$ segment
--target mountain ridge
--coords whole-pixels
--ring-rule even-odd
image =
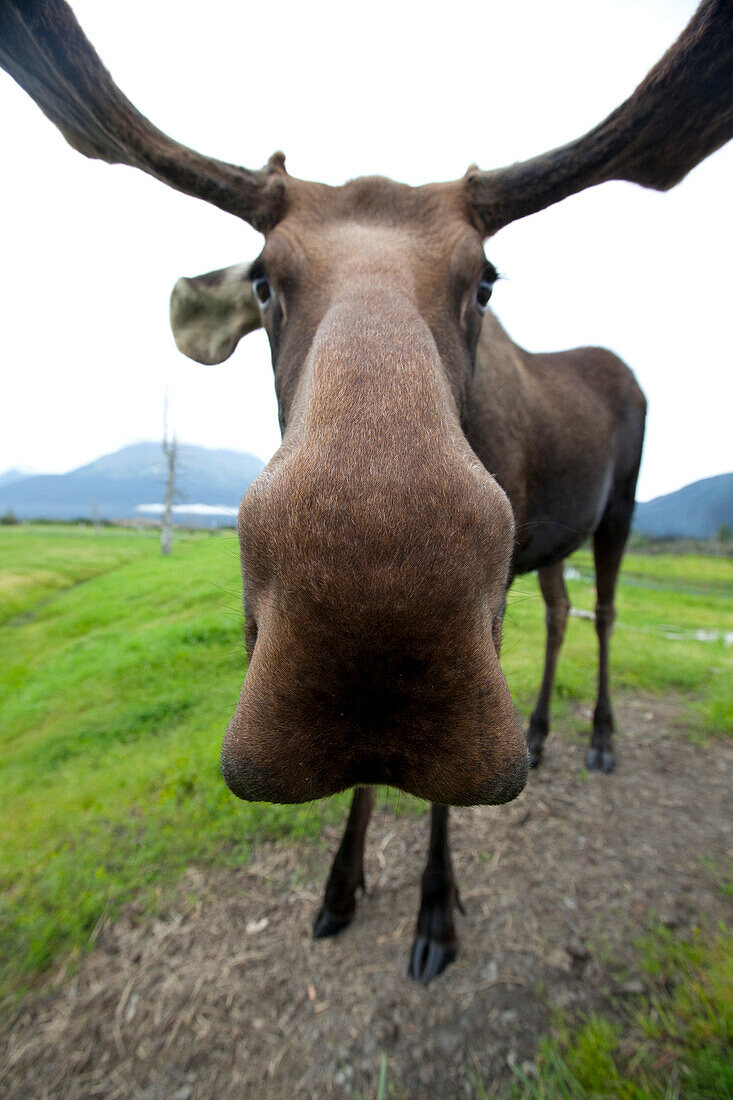
[[[671,493],[665,494],[643,503],[637,502],[632,527],[635,533],[655,538],[671,538],[682,537],[702,539],[713,539],[724,524],[733,529],[733,473],[726,473],[699,480]]]
[[[0,473],[0,515],[11,511],[18,519],[41,519],[68,520],[96,517],[111,520],[139,518],[156,514],[155,504],[161,506],[165,495],[166,461],[160,442],[139,442],[104,455],[64,474],[33,474],[16,468]],[[231,522],[246,489],[264,467],[262,460],[248,452],[179,444],[175,517],[200,526]],[[733,529],[733,472],[695,481],[680,489],[645,502],[637,502],[633,522],[633,532],[653,538],[680,537],[711,539],[725,524]],[[218,518],[211,508],[225,509]]]
[[[19,519],[40,519],[69,520],[81,518],[116,520],[140,517],[139,505],[161,503],[165,497],[166,461],[160,443],[142,442],[123,447],[64,474],[40,474],[7,479],[0,475],[0,514],[11,512]],[[191,444],[179,444],[176,502],[179,506],[176,513],[181,516],[186,503],[237,509],[247,487],[265,466],[262,460],[248,452],[206,448]],[[217,518],[198,515],[197,524],[215,523]]]

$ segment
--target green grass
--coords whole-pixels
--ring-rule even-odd
[[[243,862],[255,837],[314,835],[339,809],[332,803],[287,807],[236,802],[220,780],[218,759],[222,736],[239,693],[244,665],[237,543],[233,536],[178,538],[173,556],[162,560],[156,539],[131,532],[16,528],[0,534],[0,576],[24,560],[34,581],[24,586],[22,619],[15,616],[17,601],[0,628],[0,756],[0,895],[0,976],[3,991],[15,990],[58,959],[84,946],[102,913],[114,915],[133,895],[151,902],[158,888],[174,883],[189,864],[204,861],[225,865]],[[49,574],[55,577],[49,600]]]
[[[602,1100],[670,1100],[681,1096],[690,1100],[722,1100],[733,1097],[733,936],[730,929],[720,928],[712,938],[705,939],[698,930],[689,941],[674,936],[665,927],[655,928],[639,946],[649,991],[632,1009],[619,1002],[614,1015],[593,1015],[578,1026],[569,1026],[560,1017],[551,1035],[542,1041],[536,1063],[535,1080],[516,1070],[518,1082],[508,1095],[513,1100]]]
[[[0,624],[36,606],[59,591],[82,582],[139,557],[143,543],[151,550],[160,538],[155,531],[143,534],[133,530],[102,528],[91,537],[91,529],[55,526],[45,527],[4,527],[0,535]]]
[[[627,554],[617,592],[617,615],[612,644],[612,692],[645,692],[682,698],[691,734],[701,742],[714,735],[733,733],[733,692],[731,685],[733,654],[733,559],[693,556]],[[502,662],[516,704],[525,715],[532,708],[541,673],[543,607],[536,576],[520,577],[511,590],[505,622]],[[597,678],[596,641],[593,621],[572,617],[569,621],[557,672],[553,711],[556,726],[568,713],[568,704],[581,702],[592,707]],[[592,557],[587,550],[573,556],[571,564],[581,577],[566,582],[572,607],[592,612],[595,604]],[[697,631],[716,636],[707,641],[694,636]]]
[[[101,916],[113,916],[134,896],[142,905],[156,903],[157,892],[173,886],[190,863],[228,866],[244,861],[257,837],[316,836],[324,821],[342,817],[344,798],[298,807],[241,803],[229,794],[219,776],[220,741],[239,694],[244,667],[238,547],[234,534],[178,536],[172,556],[161,559],[156,533],[55,527],[0,527],[0,996],[13,995],[47,969],[83,949]],[[634,583],[621,585],[613,658],[614,690],[670,692],[685,698],[699,738],[731,728],[730,672],[733,649],[722,643],[664,637],[669,627],[682,634],[698,628],[732,630],[731,563],[724,559],[632,556],[627,564]],[[510,594],[502,661],[518,708],[526,715],[533,704],[541,673],[544,613],[535,577],[520,578]],[[571,618],[557,680],[556,729],[576,701],[592,706],[596,672],[593,623]],[[575,606],[593,607],[593,587],[579,579],[568,584]],[[581,553],[576,567],[587,572],[591,559]]]

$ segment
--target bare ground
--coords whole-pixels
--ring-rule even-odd
[[[723,741],[695,748],[676,727],[680,708],[665,700],[634,698],[617,706],[618,769],[612,776],[587,775],[582,766],[585,742],[570,736],[551,738],[545,763],[510,806],[452,812],[453,856],[467,916],[457,918],[461,945],[459,960],[425,990],[405,977],[427,840],[427,817],[396,817],[381,805],[375,812],[367,848],[368,897],[362,900],[354,924],[336,939],[313,942],[309,934],[339,831],[327,829],[320,845],[267,844],[237,873],[190,869],[166,918],[149,922],[131,905],[116,923],[99,928],[95,946],[75,976],[51,992],[29,998],[0,1039],[0,1096],[43,1098],[137,1097],[152,1100],[375,1096],[381,1053],[388,1055],[388,1081],[399,1098],[473,1096],[472,1072],[489,1087],[510,1076],[510,1063],[527,1064],[557,1005],[571,1011],[603,1008],[613,992],[633,996],[644,989],[633,942],[653,917],[680,931],[724,917],[727,903],[702,858],[722,866],[730,856],[730,798],[733,745]]]

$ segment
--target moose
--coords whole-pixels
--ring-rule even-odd
[[[426,985],[454,959],[458,947],[452,912],[460,903],[448,846],[449,805],[502,804],[523,790],[530,765],[540,762],[549,725],[550,691],[568,610],[562,562],[585,539],[592,536],[596,568],[600,671],[587,767],[608,772],[613,766],[613,720],[608,691],[608,649],[614,614],[614,588],[631,521],[644,426],[645,400],[628,367],[604,349],[530,355],[511,341],[487,306],[497,274],[482,246],[501,227],[612,178],[666,191],[733,135],[733,27],[729,0],[703,0],[685,31],[627,101],[583,137],[525,162],[487,172],[473,166],[457,181],[411,187],[373,176],[333,187],[291,177],[279,152],[259,171],[205,157],[160,132],[121,94],[63,0],[1,0],[0,63],[21,84],[74,148],[88,157],[136,167],[251,224],[265,239],[255,262],[177,282],[170,314],[178,346],[201,363],[222,362],[245,334],[262,325],[269,336],[283,445],[242,499],[239,522],[248,672],[222,748],[222,773],[232,792],[242,799],[296,803],[354,788],[352,807],[313,928],[316,938],[338,933],[351,921],[363,875],[364,841],[377,784],[393,785],[433,803],[430,840],[409,974]],[[514,575],[537,569],[547,612],[546,670],[527,736],[519,727],[499,661],[505,595]]]

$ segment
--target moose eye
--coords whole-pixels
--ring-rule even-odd
[[[494,280],[485,275],[478,285],[476,292],[476,299],[479,309],[483,312],[485,311],[491,298],[493,290]]]
[[[253,280],[252,286],[256,296],[261,306],[266,307],[271,298],[271,290],[270,285],[267,279],[262,276]]]

